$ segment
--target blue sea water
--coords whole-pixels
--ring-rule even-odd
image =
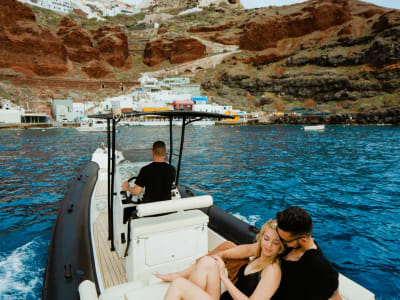
[[[305,132],[298,126],[217,127],[188,127],[186,131],[185,146],[180,184],[185,184],[197,192],[212,194],[217,205],[250,223],[260,226],[268,219],[275,216],[276,212],[292,205],[302,206],[312,214],[314,221],[314,236],[327,257],[331,260],[339,271],[375,293],[378,300],[400,299],[400,127],[358,127],[328,126],[325,132]],[[45,130],[0,131],[0,299],[40,299],[42,280],[52,228],[61,201],[77,171],[90,159],[92,153],[100,143],[106,141],[105,133],[94,133],[84,134],[72,129],[49,129]],[[168,128],[138,128],[121,128],[117,140],[121,147],[149,148],[155,139],[166,139]],[[175,149],[179,146],[176,138]]]

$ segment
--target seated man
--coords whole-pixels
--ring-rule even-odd
[[[275,300],[287,300],[291,299],[304,300],[340,300],[342,299],[338,292],[338,273],[324,256],[322,252],[311,236],[313,228],[312,218],[305,210],[299,207],[291,207],[277,213],[277,219],[278,223],[277,232],[281,240],[288,249],[282,256],[281,261],[282,276],[280,285],[274,296],[270,299]]]
[[[142,202],[146,203],[167,200],[171,200],[171,193],[172,185],[175,180],[175,168],[166,162],[164,161],[166,154],[166,147],[164,142],[160,141],[156,141],[153,145],[152,152],[154,162],[151,163],[141,169],[137,178],[134,187],[130,187],[129,182],[124,182],[122,186],[122,191],[128,191],[135,195],[139,195],[145,187],[145,194]]]

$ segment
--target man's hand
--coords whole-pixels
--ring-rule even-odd
[[[122,188],[121,186],[122,191],[128,191],[130,187],[129,183],[126,181],[125,181],[122,186]]]

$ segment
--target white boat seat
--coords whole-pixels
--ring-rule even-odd
[[[170,284],[165,282],[160,282],[162,283],[158,283],[150,285],[145,286],[141,288],[132,289],[125,292],[124,296],[126,297],[122,299],[131,300],[147,299],[158,300],[163,300],[165,296]]]
[[[213,204],[213,198],[209,195],[202,195],[204,196],[199,196],[163,201],[148,203],[144,204],[140,204],[136,206],[137,213],[136,213],[138,217],[142,217],[162,214],[167,213],[176,212],[191,209],[195,209],[199,208],[208,207]]]
[[[208,253],[208,234],[207,226],[209,219],[207,215],[199,210],[189,210],[162,216],[137,219],[133,220],[131,226],[131,243],[126,260],[126,269],[128,281],[132,281],[141,280],[145,282],[149,280],[151,276],[154,272],[166,273],[173,272],[184,269],[194,262],[198,258]]]
[[[128,294],[144,287],[144,285],[141,281],[138,281],[134,282],[130,282],[119,285],[114,286],[107,289],[103,291],[104,292],[100,295],[99,300],[119,300],[119,299],[123,300],[127,299],[126,296]],[[141,298],[144,299],[146,298]],[[86,299],[81,299],[84,300]]]

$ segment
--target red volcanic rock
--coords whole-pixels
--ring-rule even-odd
[[[325,30],[333,26],[340,25],[350,20],[351,18],[348,0],[320,0],[313,1],[307,6],[303,8],[301,13],[297,12],[291,15],[272,18],[258,15],[244,25],[244,31],[240,39],[240,48],[253,51],[258,51],[269,48],[274,48],[280,39],[299,37],[310,33],[314,31]]]
[[[61,39],[66,48],[68,57],[71,60],[75,62],[82,63],[88,62],[94,59],[99,59],[99,51],[93,47],[92,41],[87,33],[83,31],[79,25],[75,23],[71,18],[65,17],[60,22],[58,26],[57,34]]]
[[[27,7],[21,3],[14,0],[0,0],[0,26],[11,26],[15,25],[17,21],[35,22],[36,20],[35,16],[31,8]]]
[[[206,48],[204,44],[197,40],[192,38],[181,38],[174,41],[173,46],[170,57],[170,62],[174,64],[178,64],[198,59],[202,58],[206,56]]]
[[[79,16],[87,17],[88,14],[83,11],[79,9],[73,9],[73,13]]]
[[[238,45],[239,43],[239,36],[237,35],[220,35],[220,33],[216,33],[215,35],[208,38],[210,41],[226,45]]]
[[[382,14],[384,11],[382,9],[376,8],[372,8],[357,14],[357,16],[360,16],[366,18],[370,18],[375,15],[378,14]]]
[[[91,32],[96,43],[95,47],[99,50],[101,58],[105,60],[111,65],[115,67],[123,67],[129,55],[128,48],[128,42],[126,34],[118,27],[111,27],[105,26]]]
[[[82,69],[89,77],[94,78],[102,78],[106,76],[109,72],[109,70],[102,64],[99,61],[95,60],[93,61],[92,61],[87,65],[82,68]]]
[[[266,65],[270,63],[275,62],[285,57],[275,51],[267,50],[267,52],[265,53],[263,53],[254,57],[251,57],[247,59],[242,60],[243,63],[251,64],[251,63],[256,66],[261,65]]]
[[[343,27],[338,33],[339,36],[350,35],[352,32],[352,26],[350,25],[346,25],[348,26]]]
[[[231,22],[233,21],[229,22],[229,23],[217,26],[211,27],[199,27],[191,28],[188,30],[186,31],[195,33],[196,32],[210,32],[219,31],[223,31],[232,27],[236,25],[236,22]]]
[[[35,23],[35,17],[32,10],[28,7],[14,0],[0,0],[0,68],[7,68],[26,69],[28,74],[32,70],[36,75],[49,76],[65,72],[68,70],[67,63],[67,55],[66,50],[58,38],[48,31]]]
[[[185,38],[183,37],[176,40],[159,39],[151,42],[147,43],[144,54],[144,63],[150,66],[154,66],[160,64],[164,60],[169,60],[173,64],[178,64],[202,58],[206,56],[206,48],[204,44],[195,39],[191,38]]]
[[[147,43],[146,46],[144,53],[144,61],[143,59],[144,64],[151,66],[154,66],[159,64],[164,60],[169,59],[171,50],[171,42],[167,40],[163,39],[160,39],[150,42]]]

